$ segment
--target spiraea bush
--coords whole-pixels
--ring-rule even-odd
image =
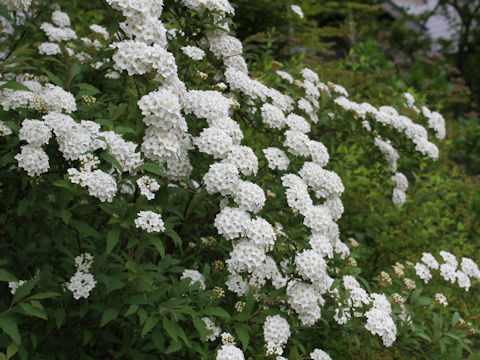
[[[2,2],[2,81],[0,87],[1,255],[0,358],[81,359],[105,358],[134,359],[330,359],[382,352],[403,353],[412,358],[459,359],[475,351],[479,270],[472,258],[438,249],[435,254],[417,254],[417,263],[397,263],[376,278],[365,278],[357,264],[368,254],[340,223],[345,210],[341,195],[347,190],[333,164],[342,162],[342,143],[356,141],[355,162],[344,158],[352,173],[369,165],[358,190],[383,184],[393,210],[416,201],[407,191],[416,169],[439,158],[437,143],[445,137],[445,119],[409,93],[400,94],[380,106],[352,100],[347,89],[303,66],[250,72],[242,44],[232,31],[234,8],[227,0],[110,0],[88,3],[15,0]],[[292,11],[301,19],[301,8],[293,7]]]

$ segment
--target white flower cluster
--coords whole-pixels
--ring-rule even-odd
[[[108,3],[115,9],[122,11],[123,15],[128,18],[135,15],[139,13],[145,15],[149,15],[158,18],[162,14],[163,8],[163,1],[139,0],[131,1],[133,0],[107,0],[107,4]]]
[[[100,163],[100,161],[98,157],[90,153],[86,153],[79,156],[80,166],[80,172],[90,172],[96,169]]]
[[[437,293],[435,296],[435,301],[437,304],[445,307],[448,306],[448,302],[446,297],[445,295],[441,293]]]
[[[212,334],[209,335],[205,338],[209,341],[213,341],[220,335],[221,331],[221,329],[217,326],[215,324],[211,319],[207,317],[203,317],[202,319],[205,324],[206,329],[212,331]],[[190,277],[193,281],[193,279],[190,275]]]
[[[116,50],[112,58],[115,64],[114,68],[119,71],[127,71],[129,75],[139,74],[143,74],[154,71],[165,79],[175,75],[177,70],[175,59],[172,54],[159,45],[150,46],[143,42],[131,40],[126,40],[113,43],[110,47]]]
[[[160,189],[160,186],[156,180],[145,175],[145,176],[140,177],[136,182],[140,190],[140,193],[144,196],[149,200],[151,200],[155,198],[155,194],[154,193]]]
[[[240,349],[233,345],[225,344],[218,350],[216,360],[244,360],[245,358],[243,353]]]
[[[205,279],[203,275],[199,272],[196,270],[185,269],[182,274],[180,278],[180,279],[184,279],[189,278],[190,280],[190,285],[192,285],[197,282],[200,283],[200,287],[201,291],[206,289]]]
[[[119,135],[112,131],[105,132],[99,132],[98,135],[104,137],[110,154],[115,157],[122,167],[124,171],[134,172],[136,168],[143,164],[140,152],[136,152],[137,144],[133,143],[135,142],[126,141]],[[95,134],[95,130],[90,133]],[[84,124],[86,122],[81,122]],[[94,135],[91,136],[94,138]]]
[[[212,12],[218,13],[223,16],[227,14],[234,15],[234,9],[227,0],[180,0],[185,6],[194,10],[202,14],[206,9]]]
[[[55,10],[52,15],[52,21],[55,25],[48,23],[43,23],[40,27],[45,33],[49,39],[50,42],[57,43],[62,41],[66,41],[74,39],[78,39],[75,31],[69,27],[70,25],[70,20],[69,15],[59,10]]]
[[[39,45],[38,48],[39,53],[43,55],[53,55],[60,54],[61,52],[61,50],[58,44],[50,42],[44,42]]]
[[[321,310],[320,305],[324,305],[324,300],[318,290],[312,285],[297,280],[293,280],[288,283],[286,293],[288,297],[288,303],[297,314],[299,319],[303,325],[310,326],[314,324],[321,316]]]
[[[424,264],[420,263],[416,263],[414,267],[417,275],[418,276],[426,283],[432,278],[432,275],[428,267]]]
[[[445,119],[443,117],[440,113],[434,111],[430,111],[427,107],[423,106],[422,108],[422,112],[424,116],[428,119],[428,126],[435,131],[435,134],[436,138],[440,139],[444,139],[446,135],[445,123]]]
[[[268,167],[273,170],[277,169],[283,171],[287,170],[290,163],[290,161],[288,157],[283,150],[275,147],[270,147],[262,150],[268,162]]]
[[[444,280],[453,283],[451,284],[457,283],[459,287],[465,289],[465,291],[469,291],[471,284],[471,280],[475,279],[480,282],[480,270],[477,264],[472,260],[468,258],[462,258],[460,269],[457,269],[459,264],[455,256],[447,251],[440,251],[440,255],[446,263],[441,264],[429,253],[423,253],[421,260],[424,264],[418,263],[415,265],[415,269],[418,276],[426,282],[432,277],[430,270],[440,270],[440,275]]]
[[[392,199],[393,203],[398,206],[402,206],[406,200],[406,191],[408,187],[408,181],[406,177],[403,173],[398,172],[390,178],[396,183],[396,187],[393,190]]]
[[[0,120],[0,136],[5,136],[10,135],[12,134],[12,130],[6,125],[5,124],[4,122]]]
[[[337,323],[341,324],[345,324],[351,317],[352,312],[354,316],[359,317],[363,316],[363,312],[360,309],[367,305],[371,304],[371,299],[367,292],[362,288],[359,283],[354,277],[346,274],[343,278],[343,285],[346,291],[349,291],[350,293],[344,304],[340,304],[339,308],[336,309],[336,313],[334,319]]]
[[[27,108],[46,113],[49,112],[62,112],[62,110],[68,113],[76,111],[76,105],[74,96],[70,93],[57,86],[48,83],[42,86],[38,81],[32,80],[28,81],[23,81],[23,85],[29,88],[32,91],[16,90],[6,88],[0,90],[0,105],[6,110],[21,108]]]
[[[300,6],[296,5],[291,5],[291,9],[295,14],[301,18],[304,18],[304,15],[302,10]]]
[[[71,182],[87,188],[90,195],[96,197],[103,202],[112,202],[117,192],[117,184],[114,178],[110,175],[100,170],[88,171],[80,171],[74,168],[69,168],[68,172]]]
[[[337,105],[348,111],[352,111],[358,118],[364,119],[362,124],[370,133],[371,129],[370,123],[366,120],[366,116],[370,115],[380,124],[391,127],[402,133],[415,144],[415,150],[429,157],[434,160],[438,160],[439,152],[437,146],[429,141],[427,132],[423,126],[414,123],[411,119],[406,116],[399,114],[396,109],[390,106],[382,106],[378,109],[367,103],[359,104],[346,98],[344,95],[333,100]],[[378,137],[375,137],[375,144],[384,155],[391,171],[395,173],[397,169],[398,153],[391,145],[389,141],[385,141]],[[435,130],[437,138],[442,139],[445,137],[445,122],[443,117],[438,112],[432,112],[427,108],[423,106],[422,111],[423,115],[428,118],[429,127]],[[405,190],[401,190],[398,186],[393,192],[393,200],[396,205],[401,206],[405,201]],[[414,104],[415,100],[411,94],[405,92],[404,96],[407,101],[407,106],[419,112]]]
[[[189,57],[194,60],[202,60],[205,55],[205,52],[201,49],[195,46],[186,46],[181,48],[182,52]]]
[[[267,316],[266,320],[263,326],[264,336],[265,341],[266,345],[266,355],[272,355],[274,354],[279,355],[283,355],[283,348],[287,342],[291,334],[290,327],[288,323],[284,318],[279,315],[275,315],[273,316]]]
[[[137,214],[137,218],[134,221],[136,227],[146,231],[149,233],[154,232],[160,232],[165,231],[165,226],[160,214],[156,213],[152,211],[141,211]]]
[[[0,103],[5,109],[26,107],[47,113],[41,121],[26,122],[21,137],[32,147],[46,143],[52,131],[66,160],[80,160],[80,170],[69,169],[71,181],[87,187],[90,194],[104,201],[111,201],[117,192],[117,184],[113,176],[96,169],[99,160],[90,153],[98,149],[107,149],[118,161],[123,169],[111,168],[111,174],[124,170],[133,173],[142,163],[142,157],[151,159],[166,167],[170,180],[179,180],[190,175],[192,168],[188,153],[195,148],[212,161],[203,177],[206,192],[224,196],[214,223],[219,234],[233,243],[230,258],[225,261],[228,272],[227,288],[242,297],[253,287],[256,301],[264,300],[261,290],[269,280],[275,289],[286,287],[287,303],[304,325],[313,325],[320,317],[325,295],[331,290],[335,271],[328,266],[335,253],[345,260],[349,253],[349,247],[341,242],[337,222],[344,212],[341,198],[344,188],[340,177],[334,172],[324,168],[330,159],[327,149],[322,143],[309,139],[312,123],[319,121],[315,110],[319,108],[320,91],[343,96],[335,100],[338,105],[355,112],[368,125],[367,114],[403,133],[415,143],[417,150],[435,159],[435,145],[429,143],[425,130],[388,107],[377,109],[368,104],[357,104],[347,99],[348,93],[341,85],[320,82],[317,74],[309,69],[302,69],[302,81],[296,81],[286,72],[276,72],[284,79],[301,87],[304,92],[296,104],[293,98],[267,86],[249,76],[241,41],[230,34],[225,16],[235,12],[227,0],[181,0],[182,4],[201,14],[210,12],[217,28],[198,41],[199,47],[185,46],[181,50],[193,59],[203,59],[207,48],[227,68],[223,74],[218,71],[212,76],[216,82],[229,85],[231,92],[226,96],[219,91],[188,90],[179,77],[174,55],[167,50],[166,29],[159,18],[163,9],[163,1],[139,0],[106,0],[113,8],[121,11],[126,18],[120,25],[126,38],[112,44],[114,68],[119,71],[127,71],[129,75],[151,73],[161,85],[158,89],[143,96],[138,102],[147,129],[139,153],[135,143],[126,141],[112,131],[101,133],[99,125],[88,121],[77,122],[61,111],[69,113],[77,109],[72,95],[50,84],[44,86],[34,81],[23,82],[32,92],[3,89],[0,94]],[[309,239],[311,249],[302,249],[290,259],[283,259],[278,267],[274,249],[278,235],[287,238],[280,224],[273,226],[263,217],[251,217],[262,210],[266,201],[264,191],[253,178],[258,172],[258,160],[252,149],[242,144],[243,132],[230,111],[239,105],[238,91],[249,98],[245,104],[250,114],[259,113],[264,124],[277,133],[284,130],[284,148],[293,156],[311,157],[296,174],[287,174],[282,177],[287,202],[293,213],[301,213],[305,226],[312,230]],[[345,323],[351,314],[363,316],[361,308],[373,302],[373,307],[365,313],[368,331],[381,336],[388,347],[395,340],[396,329],[391,318],[391,308],[383,295],[373,294],[371,299],[353,277],[344,277],[342,282],[351,295],[337,310],[338,323]],[[290,334],[288,322],[280,316],[269,316],[263,326],[268,354],[281,354]],[[52,17],[53,24],[41,25],[51,40],[57,42],[76,37],[67,15],[57,10]],[[389,143],[378,138],[374,141],[386,155],[398,189],[404,192],[408,185],[404,176],[396,171],[397,153]],[[166,230],[161,215],[150,211],[140,211],[134,225],[148,232]],[[270,168],[285,171],[291,161],[281,148],[267,147],[263,152]],[[234,338],[230,335],[217,352],[217,359],[244,359],[244,353],[234,345]],[[137,182],[141,193],[151,200],[159,186],[155,180],[143,175]],[[205,289],[205,278],[198,271],[186,269],[181,276]],[[189,135],[187,121],[205,120],[208,125],[194,138]],[[44,172],[45,164],[39,165],[39,159],[22,159],[32,174]],[[467,261],[462,261],[462,270],[467,276],[478,276],[478,269]],[[213,341],[220,332],[211,319],[204,318],[205,325],[214,333],[206,338]],[[324,351],[317,349],[310,354],[312,359],[331,359]],[[92,25],[91,30],[108,40],[108,33],[104,27]],[[282,273],[291,265],[297,270],[285,277]],[[85,42],[97,48],[102,45],[98,40]],[[465,285],[465,279],[456,272],[455,279]],[[303,17],[301,9],[294,5],[292,10]],[[316,195],[319,205],[310,196],[310,191]],[[88,282],[88,279],[76,279],[76,283]],[[54,51],[45,45],[45,53]]]
[[[16,155],[15,158],[18,162],[19,167],[25,170],[30,177],[40,175],[48,171],[49,167],[49,159],[47,154],[41,147],[33,145],[21,145],[21,152]]]
[[[29,8],[31,4],[32,0],[2,0],[2,4],[6,6],[9,11],[24,12],[26,12]]]
[[[93,257],[89,253],[85,253],[75,258],[76,273],[74,274],[66,284],[67,289],[73,293],[73,297],[77,300],[81,298],[88,298],[90,292],[95,286],[97,282],[96,281],[91,273],[89,273],[91,266],[93,262]]]
[[[26,280],[20,280],[17,282],[9,282],[8,285],[11,290],[10,291],[11,294],[14,295],[19,287],[26,283]]]
[[[97,34],[98,34],[104,38],[106,40],[108,40],[109,36],[108,32],[106,28],[100,25],[95,24],[91,24],[89,28],[94,32]]]
[[[291,84],[293,84],[294,80],[294,78],[288,73],[284,71],[279,70],[275,72],[278,74],[276,75],[278,75],[283,79],[290,83]]]
[[[368,330],[373,334],[379,335],[382,338],[384,346],[390,347],[396,339],[397,328],[391,316],[392,312],[390,303],[385,295],[373,293],[371,297],[373,304],[372,308],[365,313],[367,320],[365,327]]]
[[[332,360],[330,356],[324,351],[320,349],[315,349],[314,351],[310,353],[310,358],[313,360]]]

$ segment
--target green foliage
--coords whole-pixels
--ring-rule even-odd
[[[143,164],[129,173],[110,147],[93,152],[101,161],[98,169],[114,175],[119,188],[124,185],[136,190],[123,192],[109,202],[101,202],[67,175],[67,169],[79,167],[80,161],[64,159],[58,152],[58,141],[53,137],[44,149],[49,155],[49,171],[41,176],[29,177],[14,158],[23,144],[18,135],[24,119],[40,119],[43,113],[37,108],[0,109],[0,118],[14,134],[0,137],[0,252],[5,259],[0,261],[0,329],[0,359],[94,359],[214,359],[221,340],[206,341],[212,334],[202,319],[206,316],[235,338],[238,347],[253,358],[266,358],[263,325],[268,316],[287,313],[285,287],[276,288],[269,283],[261,291],[253,287],[241,299],[226,288],[226,260],[233,243],[217,233],[212,223],[225,201],[220,195],[208,193],[200,182],[213,159],[195,149],[191,150],[192,174],[177,181],[170,179],[164,166],[142,155]],[[394,262],[419,261],[422,252],[444,250],[480,261],[475,251],[480,240],[479,218],[480,210],[479,185],[467,177],[462,168],[450,162],[444,153],[456,148],[475,162],[475,156],[466,152],[477,144],[472,143],[479,122],[467,125],[473,130],[442,144],[440,162],[434,163],[415,153],[412,142],[372,120],[373,133],[366,131],[356,117],[333,103],[333,96],[325,92],[320,98],[319,121],[312,126],[311,139],[324,143],[330,155],[329,168],[340,175],[346,190],[342,198],[345,212],[339,224],[343,242],[352,237],[361,243],[349,259],[331,258],[331,273],[337,293],[328,294],[321,318],[313,327],[305,327],[294,314],[288,318],[292,334],[284,352],[289,359],[307,359],[314,348],[324,348],[333,358],[378,359],[460,359],[478,351],[478,282],[468,294],[437,278],[427,286],[418,281],[416,291],[406,291],[401,278],[395,278],[388,289],[377,281],[380,271],[388,271]],[[112,68],[112,49],[107,46],[96,48],[80,41],[63,42],[59,56],[39,56],[37,46],[46,39],[37,26],[50,19],[52,10],[48,1],[36,1],[36,17],[28,17],[0,46],[10,54],[0,67],[1,72],[19,75],[30,72],[44,83],[50,82],[72,93],[77,103],[74,120],[92,119],[104,131],[113,131],[140,145],[146,129],[137,101],[163,84],[153,73],[129,75],[123,71],[116,80],[104,77]],[[262,2],[236,2],[238,26],[252,77],[288,93],[297,101],[305,94],[302,88],[280,81],[274,70],[283,69],[300,79],[300,71],[320,53],[332,55],[328,37],[346,37],[351,15],[372,16],[379,8],[359,2],[301,2],[308,20],[293,18],[289,3]],[[352,101],[367,101],[376,106],[390,104],[406,115],[416,117],[399,95],[408,90],[414,93],[419,104],[448,106],[449,84],[440,66],[427,66],[418,60],[409,70],[396,68],[371,37],[362,42],[357,39],[346,58],[309,64],[325,83],[332,79],[348,88]],[[259,99],[252,100],[238,91],[229,92],[239,101],[231,115],[245,135],[242,144],[248,145],[259,159],[259,173],[245,178],[268,190],[266,206],[257,214],[273,224],[280,222],[286,231],[278,237],[271,257],[290,260],[282,274],[295,276],[295,254],[310,247],[303,217],[288,208],[280,171],[270,171],[262,150],[271,145],[283,146],[283,134],[262,124]],[[223,64],[209,52],[202,62],[194,62],[180,51],[181,46],[203,41],[200,35],[214,28],[212,14],[187,10],[177,1],[166,1],[162,21],[169,27],[185,31],[167,45],[176,58],[179,75],[187,89],[214,90]],[[385,293],[391,302],[395,293],[403,294],[412,323],[403,322],[399,304],[393,305],[393,318],[398,325],[398,340],[390,349],[383,346],[380,339],[365,330],[365,320],[354,316],[345,326],[332,321],[339,303],[345,303],[351,294],[340,285],[343,275],[354,275],[369,292]],[[119,23],[124,18],[106,3],[58,1],[64,11],[68,12],[79,36],[103,41],[87,29],[91,23],[104,24],[112,37],[127,37]],[[398,168],[409,178],[408,200],[402,209],[392,204],[391,193],[394,184],[383,156],[373,144],[376,134],[389,138],[402,155]],[[89,252],[95,259],[90,271],[97,283],[88,298],[75,299],[66,284],[75,272],[75,257]],[[149,233],[136,228],[134,220],[142,209],[162,213],[166,231]],[[134,184],[144,174],[161,184],[154,200],[147,201]],[[207,125],[206,120],[184,113],[191,136],[197,136]],[[286,60],[299,43],[309,47],[314,43],[315,55],[301,54],[281,63],[275,57]],[[202,291],[202,284],[181,276],[185,269],[199,270],[209,287]],[[452,307],[440,308],[433,301],[436,292],[445,292]],[[305,160],[294,156],[287,172],[298,172]],[[20,82],[10,80],[0,89],[27,90]],[[92,58],[83,62],[68,53],[67,47]],[[7,283],[27,280],[11,294]],[[415,270],[410,265],[405,272],[413,279]],[[267,12],[273,15],[262,22],[258,21]],[[431,75],[438,82],[424,84]],[[328,27],[316,26],[328,19]]]

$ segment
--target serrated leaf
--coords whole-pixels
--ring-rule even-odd
[[[18,329],[17,323],[10,319],[5,317],[1,317],[0,320],[0,327],[6,334],[10,336],[10,338],[18,344],[20,345],[21,343],[21,338]]]
[[[118,315],[118,310],[116,309],[110,308],[106,310],[103,312],[100,324],[101,328],[102,327],[111,321],[115,319]]]
[[[30,89],[26,86],[22,84],[12,80],[13,81],[9,81],[4,84],[0,86],[0,89],[7,88],[15,90],[27,91],[31,92],[31,89]]]
[[[11,282],[16,282],[18,281],[16,277],[5,270],[4,269],[0,269],[0,281]]]
[[[107,235],[106,246],[106,254],[109,254],[117,244],[120,238],[120,228],[118,227],[114,227],[109,231]]]
[[[146,321],[142,330],[142,336],[143,336],[151,331],[159,322],[160,321],[160,317],[157,315],[151,315]]]

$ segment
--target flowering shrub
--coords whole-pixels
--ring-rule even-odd
[[[340,196],[346,191],[341,177],[329,167],[336,144],[320,142],[321,135],[329,128],[348,132],[373,158],[369,159],[379,170],[378,177],[370,180],[390,183],[393,206],[401,207],[408,199],[408,177],[398,170],[403,157],[420,157],[436,162],[440,152],[423,125],[431,129],[438,142],[446,136],[443,116],[418,102],[408,93],[379,107],[350,100],[348,90],[307,68],[252,77],[245,59],[242,42],[234,36],[231,18],[235,10],[227,0],[137,1],[108,0],[90,8],[91,24],[75,15],[75,4],[23,0],[2,3],[4,29],[0,121],[2,151],[0,159],[3,214],[1,220],[2,249],[7,258],[1,261],[0,280],[9,283],[0,302],[1,356],[61,358],[183,358],[242,359],[250,357],[331,359],[342,355],[353,338],[367,350],[379,346],[405,348],[419,356],[461,358],[470,348],[475,326],[454,313],[451,327],[443,326],[450,313],[441,308],[460,295],[468,304],[476,301],[470,295],[480,279],[478,266],[470,258],[462,258],[460,270],[455,255],[442,251],[443,264],[427,253],[416,265],[396,264],[394,280],[386,271],[380,275],[378,288],[359,276],[355,239],[348,241],[338,224],[345,210]],[[452,285],[452,294],[425,295],[436,271],[435,276]],[[291,9],[303,15],[299,6]]]

